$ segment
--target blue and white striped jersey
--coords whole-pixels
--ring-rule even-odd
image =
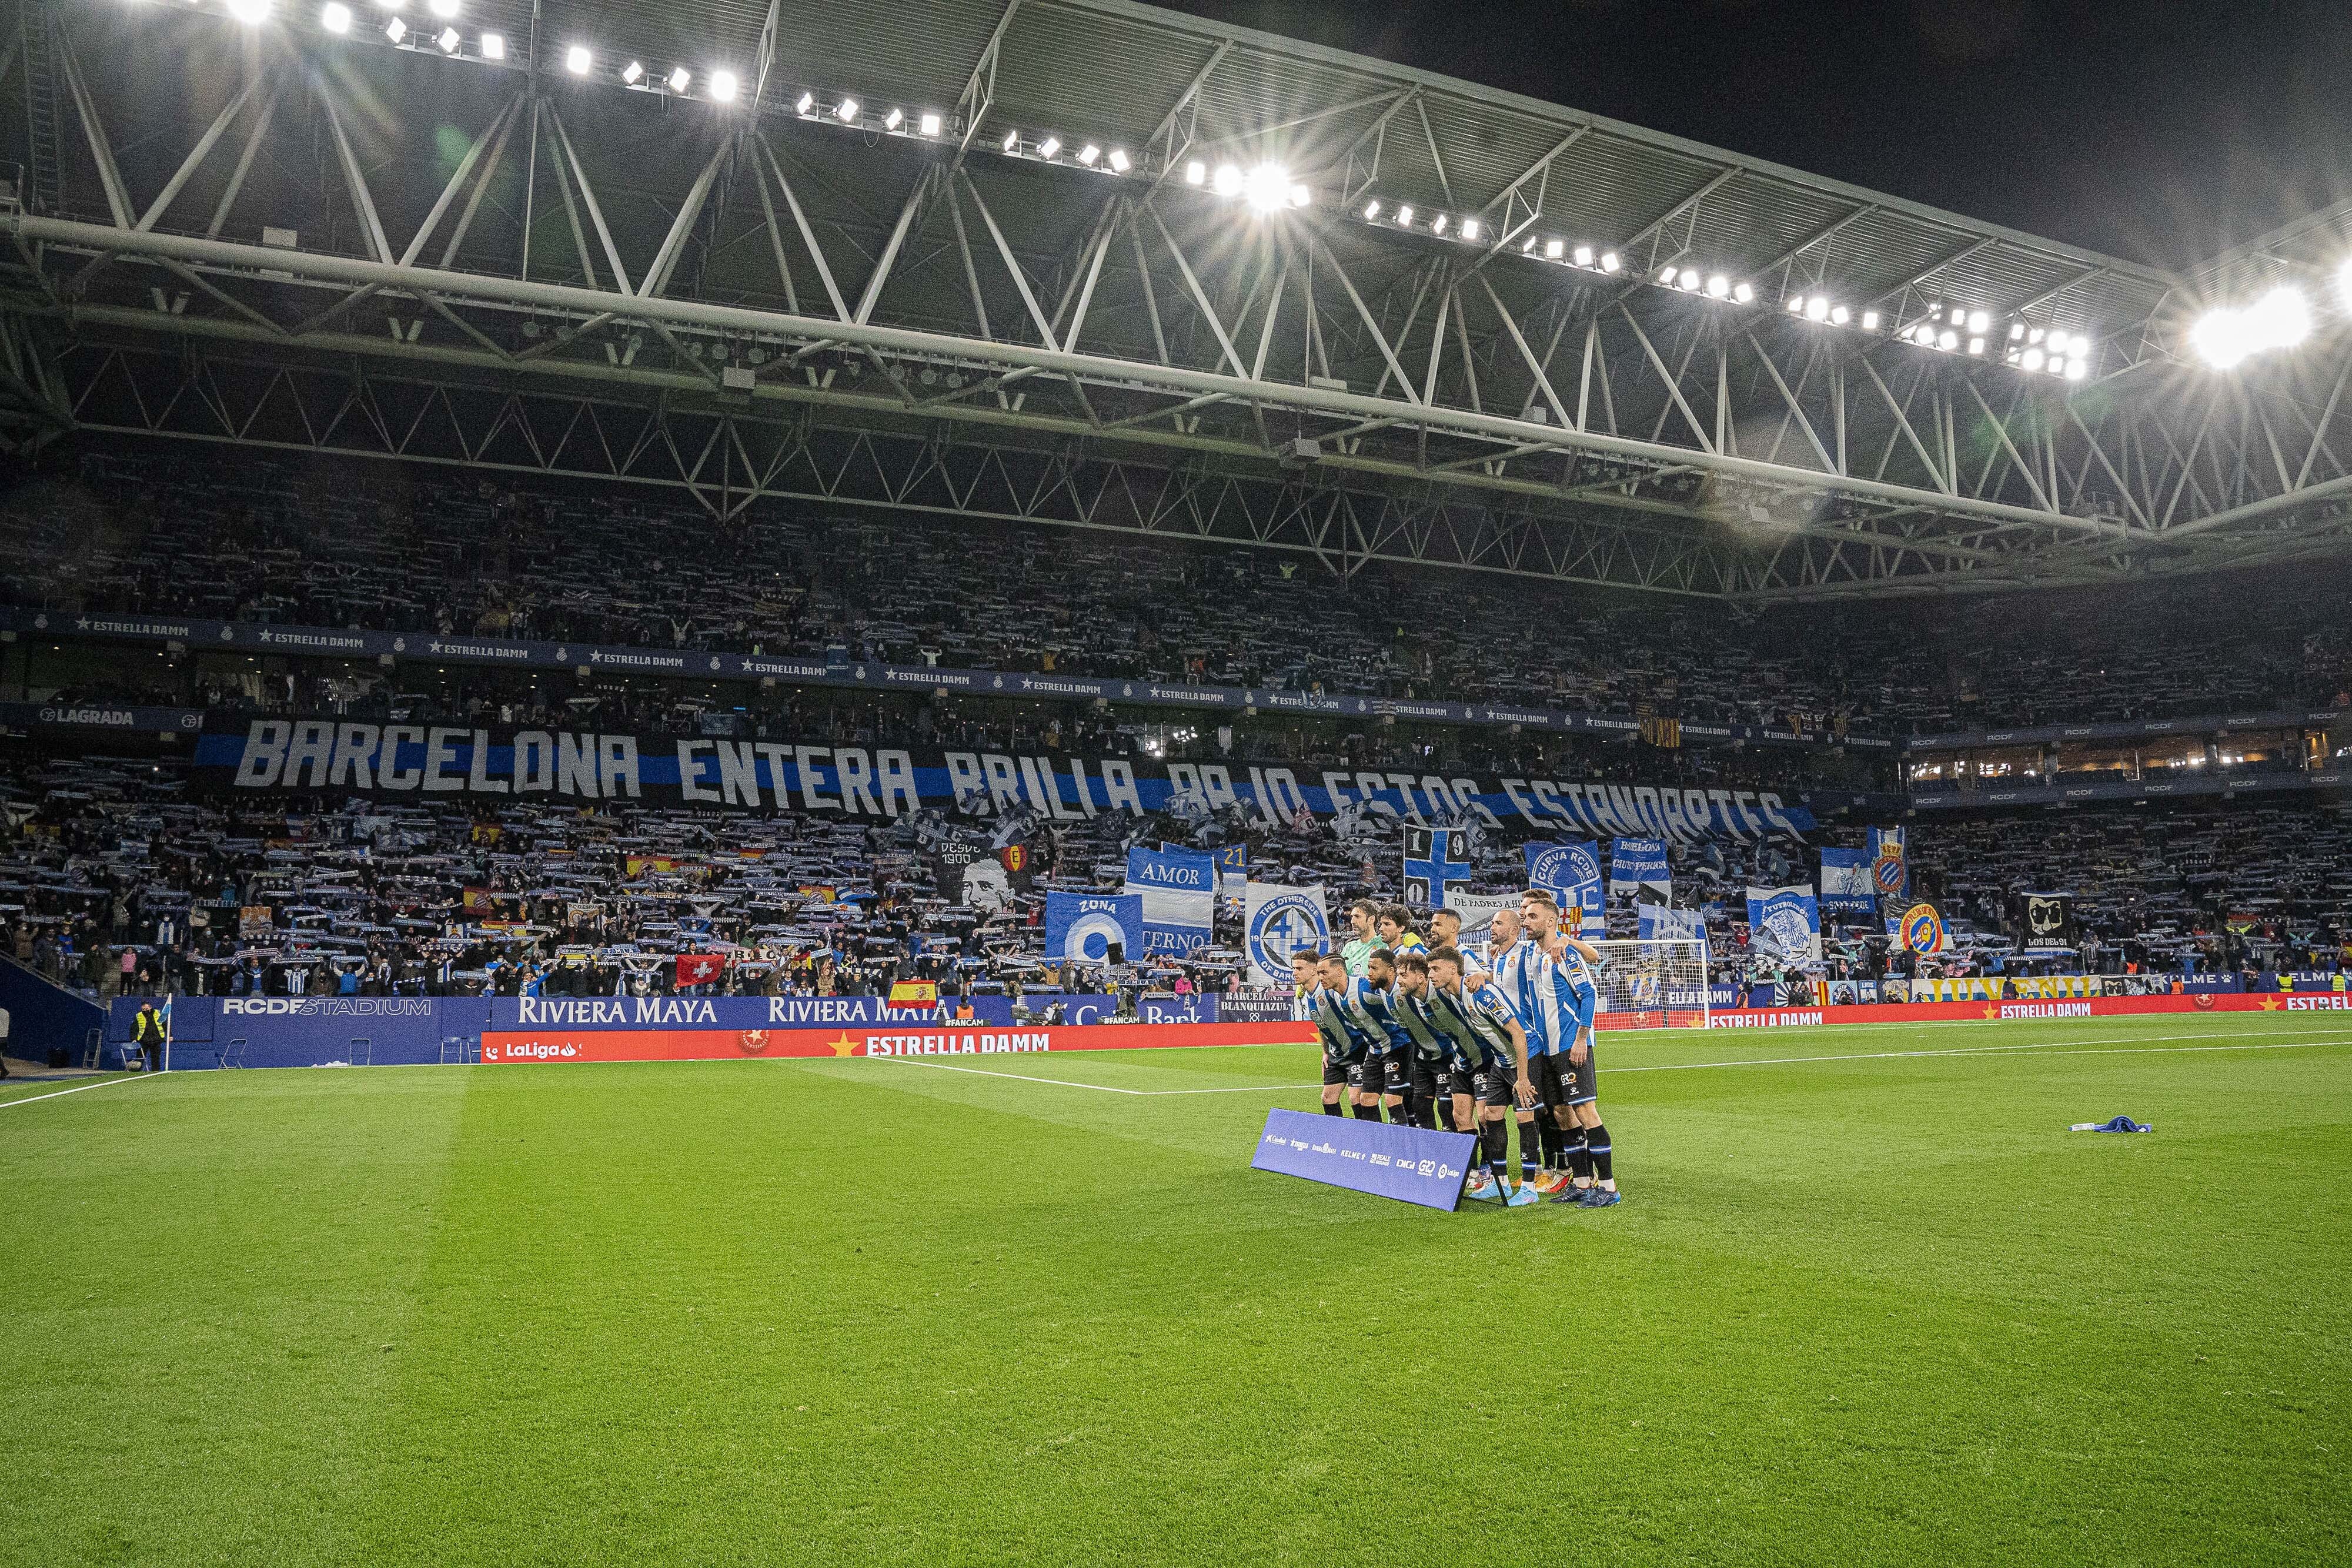
[[[1395,1015],[1396,998],[1385,988],[1375,987],[1367,977],[1351,977],[1345,990],[1339,994],[1339,1007],[1362,1034],[1374,1043],[1374,1049],[1412,1050],[1414,1041]]]

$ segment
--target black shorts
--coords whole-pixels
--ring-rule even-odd
[[[1469,1091],[1482,1107],[1511,1107],[1517,1104],[1516,1082],[1516,1066],[1498,1059],[1494,1059],[1465,1075]]]
[[[1588,1042],[1583,1064],[1580,1067],[1572,1064],[1565,1052],[1548,1060],[1554,1063],[1555,1077],[1559,1090],[1559,1099],[1546,1103],[1572,1106],[1594,1103],[1597,1100],[1597,1056]]]
[[[1565,1065],[1565,1058],[1545,1053],[1531,1052],[1529,1059],[1529,1076],[1536,1090],[1538,1105],[1549,1108],[1565,1103],[1559,1069]]]
[[[1409,1095],[1412,1091],[1414,1072],[1414,1052],[1409,1048],[1393,1048],[1379,1054],[1382,1080],[1382,1093],[1402,1097]],[[1370,1075],[1368,1071],[1368,1088]]]
[[[1343,1083],[1354,1086],[1359,1080],[1359,1069],[1346,1058],[1336,1058],[1327,1054],[1323,1058],[1323,1084],[1327,1086]]]
[[[1434,1099],[1439,1093],[1450,1092],[1450,1071],[1447,1058],[1423,1054],[1416,1051],[1413,1058],[1412,1081],[1416,1096],[1421,1099]]]

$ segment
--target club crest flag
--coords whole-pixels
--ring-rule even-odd
[[[1929,955],[1942,951],[1947,944],[1947,932],[1940,916],[1931,904],[1921,903],[1912,906],[1901,916],[1900,936],[1905,946],[1916,954]]]
[[[1618,837],[1612,841],[1609,892],[1615,893],[1646,889],[1666,894],[1671,891],[1671,876],[1667,863],[1666,842],[1663,838]]]
[[[1244,946],[1251,986],[1285,988],[1292,984],[1290,954],[1299,949],[1319,953],[1328,946],[1329,930],[1326,893],[1320,884],[1301,887],[1252,882],[1246,884],[1244,901]]]
[[[1904,829],[1872,829],[1869,833],[1873,879],[1880,895],[1888,898],[1901,897],[1908,892],[1908,877]]]
[[[1144,900],[1139,894],[1102,895],[1048,891],[1045,917],[1045,956],[1050,962],[1104,963],[1113,944],[1120,946],[1130,958],[1141,955],[1145,948]]]
[[[1875,911],[1877,892],[1868,851],[1825,848],[1821,852],[1820,906],[1823,911],[1868,915]]]
[[[1448,890],[1456,885],[1467,886],[1473,869],[1460,845],[1463,835],[1458,830],[1409,827],[1404,830],[1403,882],[1404,902],[1410,906],[1424,909],[1444,908]]]
[[[1460,942],[1465,950],[1474,949],[1486,944],[1490,938],[1492,918],[1498,910],[1518,907],[1518,899],[1517,894],[1473,894],[1459,887],[1449,891],[1445,906],[1458,915],[1461,920]]]
[[[1552,891],[1564,912],[1572,907],[1582,911],[1578,936],[1591,938],[1605,933],[1601,862],[1596,842],[1588,841],[1528,843],[1524,848],[1528,885]]]
[[[1705,915],[1697,909],[1682,909],[1637,902],[1635,906],[1638,919],[1637,936],[1642,940],[1706,940]]]
[[[1217,883],[1217,863],[1211,853],[1165,847],[1159,850],[1130,849],[1123,892],[1140,896],[1145,952],[1186,954],[1208,944],[1211,937]]]
[[[1748,887],[1747,896],[1751,945],[1759,954],[1790,964],[1809,964],[1821,962],[1821,937],[1817,898],[1811,886],[1799,885],[1772,889]]]

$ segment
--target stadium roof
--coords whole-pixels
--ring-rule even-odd
[[[9,433],[34,447],[81,428],[295,444],[678,485],[721,515],[768,496],[1198,535],[1315,554],[1337,572],[1381,557],[1751,600],[2016,587],[2273,560],[2352,543],[2342,326],[2226,377],[2182,361],[2193,313],[2242,297],[2265,269],[2328,267],[2336,230],[2309,226],[2190,279],[1475,84],[1114,0],[596,6],[459,0],[454,18],[353,5],[336,34],[307,2],[196,0],[189,9],[30,2],[0,71],[21,182],[5,300]]]

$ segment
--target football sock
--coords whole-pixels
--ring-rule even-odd
[[[1504,1122],[1494,1120],[1480,1123],[1480,1133],[1482,1146],[1488,1166],[1498,1180],[1507,1179],[1508,1162],[1508,1137]]]
[[[1596,1124],[1586,1129],[1586,1146],[1596,1176],[1603,1183],[1613,1183],[1613,1166],[1610,1139],[1605,1126]]]
[[[1536,1125],[1538,1130],[1542,1166],[1548,1171],[1560,1168],[1561,1150],[1561,1130],[1553,1117],[1538,1111]]]
[[[1339,1102],[1334,1101],[1323,1103],[1322,1110],[1324,1114],[1330,1116],[1340,1116],[1344,1114],[1343,1108]]]
[[[1524,1179],[1532,1179],[1539,1166],[1539,1134],[1537,1123],[1531,1118],[1518,1121],[1520,1165]]]
[[[1451,1095],[1441,1094],[1434,1097],[1435,1116],[1439,1124],[1448,1133],[1455,1131]]]
[[[1585,1128],[1579,1126],[1572,1129],[1564,1129],[1564,1135],[1568,1141],[1566,1154],[1569,1168],[1574,1180],[1580,1186],[1591,1179],[1591,1160]]]
[[[1377,1122],[1381,1120],[1380,1109],[1376,1103],[1370,1104],[1360,1103],[1353,1108],[1355,1119]]]

